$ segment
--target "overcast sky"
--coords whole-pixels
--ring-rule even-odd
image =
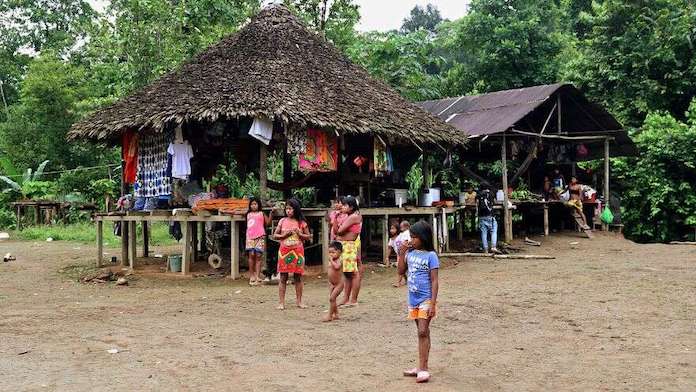
[[[365,31],[375,30],[384,31],[400,28],[404,18],[408,16],[412,8],[417,5],[425,6],[429,3],[435,5],[440,11],[443,18],[453,20],[462,17],[465,13],[469,0],[354,0],[360,7],[361,20],[358,26],[358,30]],[[109,0],[88,0],[91,5],[99,11],[103,11]],[[272,0],[268,0],[265,2],[275,2]]]

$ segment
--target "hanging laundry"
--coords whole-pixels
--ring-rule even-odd
[[[136,179],[134,186],[136,197],[156,197],[160,195],[169,195],[171,192],[171,178],[167,176],[168,157],[167,148],[172,138],[172,132],[162,132],[160,133],[152,133],[141,135],[139,144],[138,161],[138,167]]]
[[[307,132],[303,129],[293,125],[289,125],[286,129],[287,147],[287,152],[293,155],[305,153],[307,145]]]
[[[387,147],[379,138],[375,137],[373,140],[373,153],[374,151],[373,163],[375,175],[379,177],[389,172],[388,168]]]
[[[191,173],[191,168],[190,161],[194,154],[191,146],[188,141],[183,141],[183,143],[170,143],[167,152],[172,157],[171,168],[171,177],[186,180]]]
[[[251,126],[248,132],[250,136],[258,140],[268,146],[272,138],[273,132],[273,122],[267,118],[263,117],[255,117]]]
[[[136,179],[138,163],[138,134],[133,131],[126,131],[122,137],[122,158],[125,164],[123,169],[124,177],[124,181],[129,184],[135,183]]]
[[[299,166],[301,170],[308,171],[328,172],[337,170],[338,154],[338,141],[335,135],[316,129],[307,129],[306,146],[305,152],[299,155]]]
[[[388,145],[386,148],[387,167],[387,171],[390,173],[394,172],[394,162],[391,148]]]

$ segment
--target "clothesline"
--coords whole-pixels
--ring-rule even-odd
[[[90,170],[95,169],[112,167],[116,167],[120,168],[122,164],[111,164],[107,165],[103,165],[87,167],[80,167],[72,169],[59,170],[53,171],[43,171],[42,175],[50,174],[54,174],[70,172],[75,172],[85,170]],[[17,174],[15,175],[2,175],[5,177],[23,177],[25,174]]]

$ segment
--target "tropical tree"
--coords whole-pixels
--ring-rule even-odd
[[[345,50],[354,41],[356,36],[355,27],[360,20],[359,7],[353,0],[284,0],[284,4],[286,5],[306,22],[310,27],[323,34],[338,47]]]
[[[429,4],[425,7],[417,5],[410,12],[409,17],[405,18],[401,28],[401,32],[408,33],[423,29],[431,32],[435,32],[436,28],[443,19],[441,16],[440,11],[433,4]]]

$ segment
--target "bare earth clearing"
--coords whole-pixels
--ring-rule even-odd
[[[599,233],[594,241],[556,234],[528,252],[558,255],[556,260],[509,260],[467,259],[455,265],[451,260],[441,272],[440,316],[433,322],[432,383],[416,386],[413,380],[400,377],[401,370],[416,364],[415,327],[405,319],[406,290],[390,287],[394,270],[369,273],[363,288],[360,307],[341,311],[342,320],[328,325],[319,322],[327,305],[326,281],[311,277],[306,288],[307,310],[276,311],[277,286],[247,287],[246,282],[212,278],[181,278],[162,275],[135,275],[127,288],[108,284],[80,284],[60,270],[67,266],[92,264],[94,248],[67,243],[1,242],[0,253],[13,252],[19,259],[0,265],[0,391],[51,390],[78,391],[94,390],[369,391],[560,391],[621,391],[696,391],[696,246],[636,245],[615,235]],[[289,285],[288,305],[294,305],[294,289]],[[116,347],[117,355],[106,352]]]

